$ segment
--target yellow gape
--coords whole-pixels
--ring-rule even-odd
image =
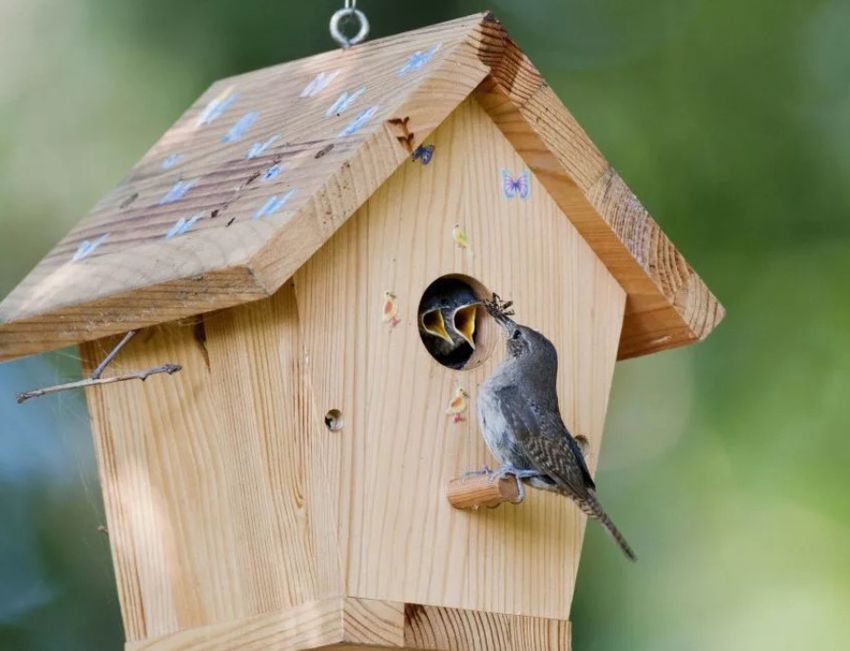
[[[452,316],[454,329],[458,332],[473,349],[475,348],[474,337],[476,326],[476,320],[478,304],[471,304],[456,309]]]
[[[439,337],[451,344],[452,340],[446,329],[441,309],[437,308],[426,312],[422,316],[422,326],[425,331],[431,334]]]

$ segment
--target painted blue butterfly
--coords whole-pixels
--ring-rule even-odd
[[[504,168],[501,170],[502,180],[502,187],[504,195],[507,199],[518,197],[524,200],[527,199],[530,193],[530,173],[526,168],[518,177],[514,178],[508,170]]]
[[[432,161],[435,145],[431,144],[429,145],[421,145],[413,152],[412,159],[415,163],[419,159],[424,166],[428,164]]]

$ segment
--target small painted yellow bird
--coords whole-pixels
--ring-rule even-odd
[[[445,414],[453,416],[453,422],[456,423],[463,422],[465,419],[463,415],[467,410],[469,405],[469,395],[462,387],[458,386],[449,404]]]
[[[458,223],[452,228],[452,237],[454,240],[461,248],[468,249],[470,248],[470,244],[467,236],[465,232]]]
[[[382,319],[384,323],[389,323],[391,327],[395,327],[401,321],[398,317],[398,308],[395,295],[389,291],[385,291],[383,297],[384,298]]]

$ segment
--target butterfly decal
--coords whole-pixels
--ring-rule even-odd
[[[418,159],[423,165],[427,165],[432,161],[435,145],[431,144],[429,145],[421,145],[412,153],[412,159],[415,163]]]
[[[530,193],[530,174],[528,170],[524,170],[518,177],[514,178],[506,168],[501,169],[502,183],[502,188],[505,198],[510,199],[518,197],[524,200],[527,199]]]

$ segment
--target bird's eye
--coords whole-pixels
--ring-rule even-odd
[[[517,329],[518,330],[515,330],[512,336],[513,339],[517,339],[521,337],[521,331]]]

